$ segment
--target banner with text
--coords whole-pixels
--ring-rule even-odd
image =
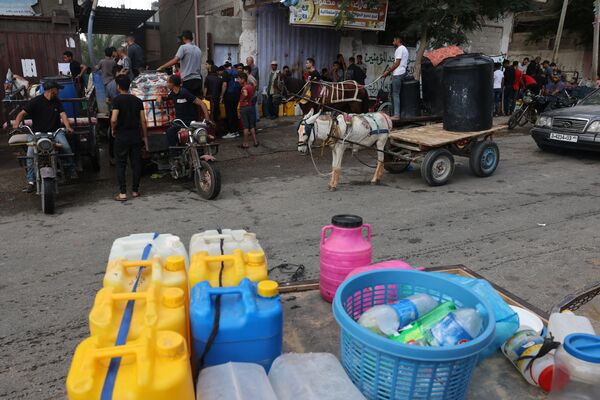
[[[334,18],[339,14],[340,10],[339,0],[299,0],[298,4],[290,7],[290,25],[311,26],[334,27]],[[368,2],[363,0],[353,0],[348,10],[354,17],[344,23],[344,28],[381,31],[385,30],[388,3],[387,0],[382,1],[380,5],[375,8],[368,6]]]

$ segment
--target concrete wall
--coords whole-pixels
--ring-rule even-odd
[[[154,29],[151,27],[145,28],[145,59],[148,66],[152,69],[156,68],[164,62],[161,51],[160,44],[161,44],[160,31],[159,29]]]
[[[237,1],[231,0],[199,0],[199,12],[202,16],[202,14],[212,15],[216,15],[221,16],[220,11],[228,8],[235,7],[234,15],[237,15],[238,8],[239,6]]]
[[[35,17],[27,17],[16,19],[10,16],[0,16],[0,32],[27,32],[42,33],[46,32],[55,33],[61,32],[70,33],[74,33],[76,24],[74,17],[73,1],[64,0],[62,5],[59,4],[59,0],[44,0],[38,2],[33,9],[39,15]]]
[[[44,16],[52,16],[54,11],[61,10],[65,12],[70,18],[74,18],[75,14],[74,13],[73,1],[63,0],[61,5],[59,0],[38,0],[37,4],[34,8],[35,11],[40,13]]]
[[[184,29],[195,31],[193,9],[188,12],[193,5],[194,1],[190,0],[183,1],[179,0],[161,0],[159,9],[160,31],[160,40],[161,54],[164,61],[173,57],[175,54],[179,45],[178,37]],[[199,1],[203,4],[203,0]]]
[[[514,21],[512,14],[505,18],[497,21],[486,21],[480,30],[474,31],[467,35],[468,39],[468,44],[462,47],[468,52],[481,53],[492,56],[506,54],[508,50]]]

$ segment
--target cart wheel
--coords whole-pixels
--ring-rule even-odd
[[[500,159],[500,155],[498,147],[496,143],[492,141],[481,141],[474,144],[471,153],[469,161],[470,168],[474,175],[481,177],[487,177],[493,174],[497,167]]]
[[[407,169],[410,164],[410,162],[398,158],[384,152],[384,169],[388,172],[394,174],[403,172]],[[388,141],[384,148],[385,151],[389,151],[392,149]]]
[[[453,155],[446,148],[439,148],[430,151],[426,154],[421,165],[421,174],[426,183],[432,186],[440,186],[446,184],[453,174],[455,164]]]
[[[90,157],[92,169],[95,172],[99,172],[101,168],[100,161],[100,153],[99,148],[100,147],[96,146],[92,154]]]
[[[391,102],[384,102],[386,103],[381,104],[378,109],[377,111],[386,113],[386,114],[391,116],[393,111]]]

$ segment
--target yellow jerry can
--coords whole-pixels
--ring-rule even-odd
[[[295,108],[296,102],[294,101],[289,101],[285,103],[285,116],[295,116]]]
[[[183,256],[168,256],[163,264],[161,257],[157,257],[146,260],[126,260],[121,258],[109,261],[103,281],[103,286],[114,288],[121,292],[132,292],[137,281],[136,291],[145,291],[149,288],[151,284],[157,284],[163,287],[173,287],[182,289],[185,294],[185,298],[189,299],[187,276],[185,268],[185,260]],[[142,268],[138,281],[138,273],[141,267]]]
[[[254,282],[258,282],[267,279],[267,267],[265,253],[257,250],[248,252],[244,252],[239,249],[235,249],[232,254],[224,255],[209,256],[205,251],[196,253],[192,257],[189,273],[190,287],[192,287],[198,283],[207,280],[212,287],[225,286],[223,287],[237,286],[243,278],[247,278]],[[222,281],[222,285],[219,284],[219,280],[220,270],[223,265]]]
[[[122,346],[111,346],[103,347],[98,337],[93,336],[82,341],[76,349],[66,382],[67,395],[70,400],[100,400],[104,389],[106,394],[105,380],[112,390],[111,400],[163,400],[167,399],[194,400],[194,391],[189,352],[184,338],[177,333],[170,331],[157,331],[147,330],[137,339]],[[117,368],[108,369],[112,359],[121,358]],[[114,377],[114,385],[109,384]]]
[[[179,288],[165,288],[153,283],[145,292],[121,292],[117,289],[110,287],[103,288],[97,293],[93,307],[89,315],[90,335],[99,337],[103,345],[114,345],[129,301],[133,300],[133,309],[127,339],[127,343],[140,337],[144,329],[153,329],[157,331],[173,331],[184,337],[189,346],[188,309],[184,291]]]

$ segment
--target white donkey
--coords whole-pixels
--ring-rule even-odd
[[[383,175],[384,150],[392,124],[390,117],[383,112],[363,114],[341,114],[334,118],[330,115],[322,115],[320,111],[314,115],[312,110],[304,116],[298,127],[299,140],[298,145],[298,151],[305,154],[309,151],[311,146],[318,140],[332,149],[332,173],[328,188],[332,191],[336,190],[341,173],[341,167],[344,151],[350,146],[355,154],[362,147],[372,147],[375,143],[378,150],[378,157],[377,166],[371,184],[377,184]]]

